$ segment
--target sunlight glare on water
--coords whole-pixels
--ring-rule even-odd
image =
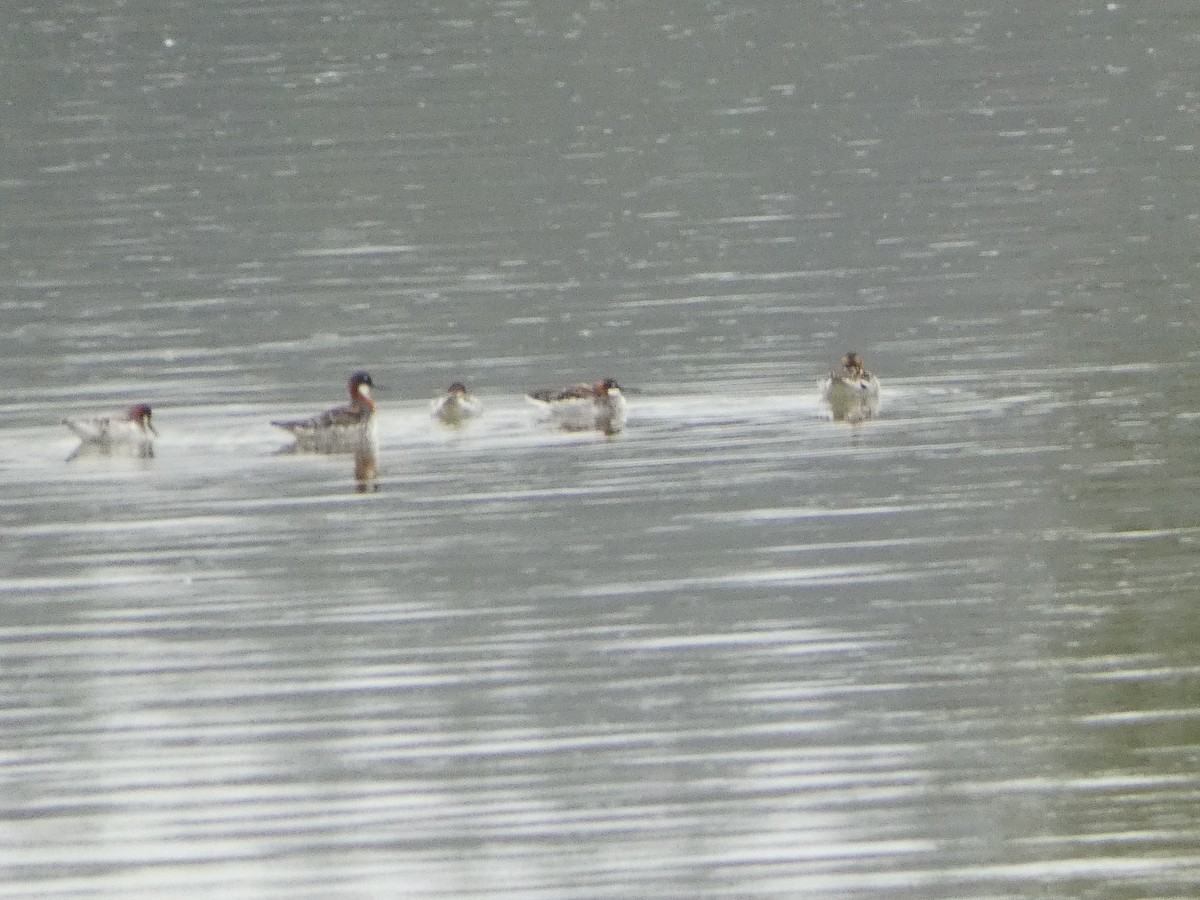
[[[950,4],[661,7],[615,0],[579,8],[496,2],[335,7],[217,0],[147,9],[26,4],[11,14],[1,67],[10,91],[2,172],[0,487],[1,897],[831,897],[1190,897],[1199,889],[1195,589],[1200,526],[1194,240],[1197,203],[1190,66],[1194,21],[1166,0],[1089,8]],[[377,384],[377,453],[297,454],[271,424],[345,403],[348,373],[365,368]],[[617,377],[631,405],[624,433],[562,432],[537,419],[523,392]],[[154,407],[154,452],[81,453],[60,419],[121,411],[136,402]],[[877,415],[856,425],[832,420],[817,385],[848,349],[861,352],[884,386]],[[460,379],[485,403],[480,419],[453,431],[431,421],[428,403]]]

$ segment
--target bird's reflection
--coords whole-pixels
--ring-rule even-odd
[[[325,446],[318,449],[305,442],[292,443],[278,450],[275,455],[285,456],[290,455],[323,456],[327,457],[350,456],[353,461],[353,472],[356,493],[372,493],[378,491],[378,443],[372,434],[365,434],[354,440],[342,442],[334,446]]]
[[[69,463],[84,459],[118,458],[123,459],[135,459],[145,461],[153,460],[155,456],[154,445],[148,441],[134,445],[105,445],[93,443],[83,442],[70,453],[64,460]]]
[[[66,458],[66,462],[78,462],[86,460],[137,460],[147,467],[154,459],[154,444],[147,442],[143,444],[131,445],[106,446],[99,444],[80,443]]]
[[[354,474],[357,493],[370,493],[378,491],[378,449],[375,440],[363,440],[354,452]]]
[[[873,418],[879,411],[879,394],[872,395],[864,392],[859,394],[841,393],[834,393],[825,398],[825,403],[834,421],[857,424]]]

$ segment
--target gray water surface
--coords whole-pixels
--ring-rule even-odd
[[[1186,3],[843,3],[270,3],[22,4],[0,31],[0,76],[8,87],[0,162],[0,379],[0,897],[476,897],[1183,898],[1200,891],[1200,634],[1195,613],[1200,509],[1195,52],[1200,20]],[[271,422],[341,403],[347,374],[365,367],[379,386],[379,451],[369,478],[349,455],[292,455]],[[619,438],[561,433],[535,421],[522,392],[614,375],[629,389],[630,421]],[[153,457],[81,455],[59,419],[151,402],[160,434]],[[883,379],[880,415],[859,425],[829,421],[817,380],[851,348]],[[455,433],[430,422],[427,402],[460,378],[487,404],[480,421]]]

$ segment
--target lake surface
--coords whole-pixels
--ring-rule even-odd
[[[0,73],[7,87],[0,166],[0,380],[0,897],[476,898],[1185,898],[1200,892],[1200,382],[1196,53],[1200,15],[1189,3],[778,3],[278,2],[29,3],[10,11],[0,35]],[[377,473],[364,473],[351,456],[292,454],[270,422],[337,405],[355,368],[372,372],[380,405]],[[630,423],[618,438],[558,432],[535,420],[522,392],[614,375],[629,389]],[[82,454],[59,420],[149,402],[160,434],[153,456]],[[884,384],[879,416],[857,425],[829,420],[816,384],[846,350],[858,349]],[[431,423],[427,403],[460,378],[487,404],[481,420],[453,433]]]

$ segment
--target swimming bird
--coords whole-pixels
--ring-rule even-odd
[[[431,415],[444,425],[453,427],[460,426],[481,413],[483,404],[468,392],[464,384],[460,382],[453,382],[443,396],[430,402]]]
[[[625,425],[628,407],[619,384],[611,377],[604,381],[593,384],[580,384],[557,390],[546,389],[529,392],[527,399],[545,413],[560,427],[566,430],[587,430],[596,429],[609,436],[619,433]]]
[[[82,419],[65,419],[61,421],[81,440],[80,446],[67,459],[72,460],[87,448],[107,452],[120,448],[133,449],[139,456],[148,457],[153,456],[152,440],[158,434],[152,423],[152,408],[146,404],[136,404],[128,409],[122,416],[107,416]]]
[[[835,420],[856,422],[869,418],[878,411],[880,394],[880,383],[876,376],[866,370],[863,360],[857,352],[851,351],[842,356],[839,368],[832,371],[821,383],[820,389],[822,398],[829,407]]]
[[[370,375],[364,371],[358,371],[351,376],[348,383],[350,401],[348,405],[328,410],[308,419],[285,421],[272,421],[272,425],[289,432],[294,436],[297,449],[318,452],[336,452],[352,450],[374,437],[376,405],[369,391],[374,386]]]

